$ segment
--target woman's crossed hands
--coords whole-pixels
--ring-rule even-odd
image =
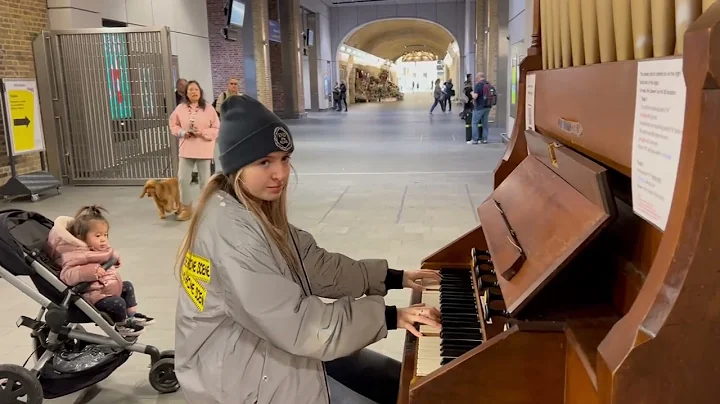
[[[418,323],[441,329],[441,315],[438,309],[434,307],[426,307],[424,303],[419,303],[406,308],[401,308],[397,309],[397,328],[399,329],[403,328],[407,330],[417,337],[421,337],[421,333],[414,325],[414,323]]]

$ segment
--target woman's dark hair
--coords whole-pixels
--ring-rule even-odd
[[[197,86],[200,92],[200,94],[198,102],[198,106],[199,108],[204,110],[206,106],[206,102],[204,98],[204,91],[198,82],[194,80],[190,80],[192,81],[188,81],[186,87],[185,96],[183,100],[184,103],[189,105],[190,101],[188,97],[188,91],[189,87],[193,84]]]
[[[97,205],[88,205],[90,206],[85,206],[79,209],[77,213],[75,214],[73,222],[69,226],[68,231],[74,236],[79,239],[84,240],[90,230],[91,221],[101,221],[106,223],[109,228],[109,223],[102,213],[107,211],[107,210]]]

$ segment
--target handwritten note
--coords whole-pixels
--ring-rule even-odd
[[[525,82],[526,87],[525,90],[525,115],[526,123],[525,130],[535,130],[535,112],[534,108],[535,100],[535,92],[536,74],[527,74]]]
[[[672,202],[676,180],[683,133],[686,92],[686,88],[682,70],[683,62],[681,57],[671,59],[642,61],[638,63],[637,86],[632,156],[632,186],[633,208],[637,214],[664,231],[667,223]]]

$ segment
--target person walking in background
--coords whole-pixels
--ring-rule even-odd
[[[347,97],[347,87],[344,81],[341,81],[340,88],[340,101],[338,104],[339,110],[342,111],[342,104],[346,105],[345,106],[345,112],[349,111],[348,110]]]
[[[333,89],[333,110],[337,111],[341,111],[340,102],[340,87],[338,82],[337,81]]]
[[[232,77],[228,82],[226,91],[221,92],[213,104],[213,106],[217,113],[220,117],[220,108],[223,102],[228,98],[235,95],[240,95],[239,88],[239,84],[237,78]]]
[[[455,96],[455,92],[453,82],[452,84],[452,79],[448,79],[443,85],[443,91],[445,99],[445,102],[447,109],[448,112],[452,112],[452,97]]]
[[[220,119],[220,109],[222,104],[230,97],[240,95],[242,94],[239,91],[239,83],[237,78],[233,77],[228,80],[227,89],[221,93],[213,103],[213,107],[216,111],[219,119]],[[219,159],[217,144],[214,148],[213,155],[213,162],[211,166],[211,172],[213,173],[221,171],[221,167]],[[195,181],[195,173],[193,173],[193,181]]]
[[[190,219],[192,215],[192,200],[190,192],[191,179],[193,170],[197,165],[199,186],[202,190],[210,177],[211,167],[220,122],[216,112],[204,99],[204,92],[197,81],[189,81],[187,87],[187,93],[185,101],[176,107],[169,120],[170,129],[172,134],[180,139],[178,179],[181,199],[181,205],[176,219],[181,221]]]
[[[430,114],[432,114],[434,110],[437,105],[440,105],[443,112],[445,112],[445,108],[442,102],[443,100],[444,94],[440,86],[440,79],[436,79],[434,86],[433,96],[434,100],[430,110]]]

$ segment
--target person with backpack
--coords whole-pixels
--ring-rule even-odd
[[[219,118],[220,116],[220,108],[222,104],[225,100],[231,96],[236,95],[240,95],[238,88],[239,84],[237,78],[233,77],[228,81],[226,90],[221,93],[213,103],[213,108],[214,106]]]
[[[454,97],[456,93],[455,94],[454,85],[451,78],[442,85],[444,86],[443,90],[445,99],[444,102],[446,106],[446,108],[450,113],[452,110],[452,97]]]
[[[487,144],[488,132],[488,123],[489,113],[491,109],[497,102],[497,93],[495,88],[487,81],[483,72],[479,72],[476,76],[475,84],[472,94],[474,101],[474,108],[472,116],[472,139],[468,144],[479,144],[477,143]],[[477,125],[481,123],[482,132],[481,134]]]

